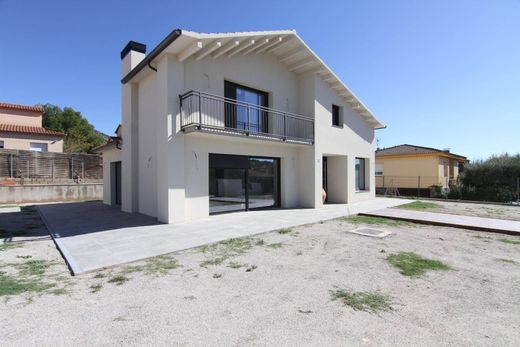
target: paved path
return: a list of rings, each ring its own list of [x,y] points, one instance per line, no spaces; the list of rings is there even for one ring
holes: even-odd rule
[[[216,215],[195,221],[176,224],[158,224],[154,218],[138,214],[123,213],[118,209],[96,202],[69,203],[37,206],[40,214],[60,251],[74,274],[78,274],[195,247],[232,238],[241,237],[320,221],[403,204],[402,199],[377,198],[370,201],[348,205],[344,204],[327,205],[319,209],[299,209],[250,211]]]
[[[385,208],[385,209],[373,211],[366,213],[360,213],[363,215],[389,218],[409,221],[426,224],[446,226],[482,231],[486,231],[502,233],[514,235],[520,235],[520,221],[516,221],[467,216],[450,214],[436,213],[393,208]]]

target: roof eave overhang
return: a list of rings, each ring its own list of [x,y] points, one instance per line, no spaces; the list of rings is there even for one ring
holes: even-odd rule
[[[265,31],[228,33],[200,33],[178,29],[175,29],[163,40],[133,69],[120,81],[125,85],[149,66],[164,53],[176,54],[178,60],[182,61],[195,55],[195,59],[211,54],[215,57],[224,56],[224,52],[229,56],[236,54],[248,54],[264,52],[271,52],[286,63],[291,71],[298,73],[311,72],[318,74],[326,83],[356,111],[358,115],[375,129],[382,129],[387,128],[361,101],[346,85],[300,37],[294,30]],[[284,50],[286,43],[290,51]],[[172,49],[174,43],[179,47]],[[187,40],[179,40],[183,37]]]

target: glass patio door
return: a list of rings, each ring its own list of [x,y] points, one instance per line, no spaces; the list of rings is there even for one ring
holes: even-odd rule
[[[280,199],[279,158],[252,157],[233,155],[209,154],[209,213],[215,213],[228,212],[261,208],[271,207],[280,205]]]

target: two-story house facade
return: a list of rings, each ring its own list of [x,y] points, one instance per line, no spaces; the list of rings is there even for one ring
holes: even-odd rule
[[[147,55],[145,45],[131,41],[122,51],[122,97],[121,206],[124,211],[137,212],[156,217],[164,223],[180,222],[206,217],[213,213],[250,210],[258,208],[319,208],[325,203],[350,203],[375,198],[374,163],[374,130],[384,126],[306,44],[293,30],[210,34],[175,30]]]

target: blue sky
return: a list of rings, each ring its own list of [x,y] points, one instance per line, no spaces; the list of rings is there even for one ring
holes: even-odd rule
[[[389,128],[376,131],[382,147],[405,143],[450,149],[472,159],[505,152],[515,153],[520,151],[520,0],[439,0],[433,1],[392,0],[300,1],[146,1],[40,1],[0,0],[0,101],[25,104],[50,103],[62,106],[70,106],[80,111],[101,131],[112,134],[120,119],[120,51],[130,39],[147,44],[149,51],[173,29],[180,28],[197,31],[213,32],[283,29],[294,29]]]

